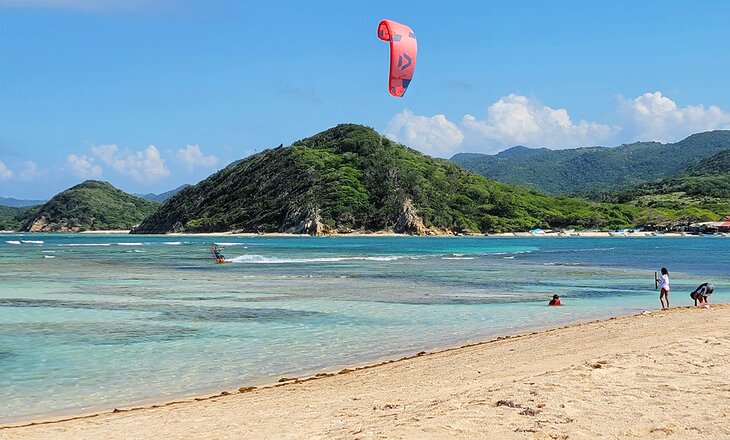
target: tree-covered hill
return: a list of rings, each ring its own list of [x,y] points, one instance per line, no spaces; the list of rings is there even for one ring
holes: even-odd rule
[[[453,162],[489,178],[508,183],[523,185],[553,194],[575,195],[591,191],[618,188],[673,176],[681,172],[691,163],[730,148],[730,130],[721,130],[695,134],[677,143],[667,144],[644,142],[618,146],[614,148],[602,147],[593,147],[559,150],[540,149],[527,153],[524,147],[517,147],[495,155],[461,153],[450,158]]]
[[[658,223],[675,220],[689,223],[697,221],[714,221],[730,214],[730,148],[708,158],[696,162],[688,167],[680,174],[674,177],[654,181],[619,190],[595,192],[588,195],[593,199],[608,202],[630,204],[645,210],[645,215],[638,220],[645,223]]]
[[[311,233],[391,230],[404,233],[427,234],[526,230],[536,227],[566,227],[607,228],[630,224],[637,211],[633,208],[544,195],[536,191],[491,181],[445,160],[433,159],[392,141],[364,126],[343,124],[291,145],[267,150],[230,165],[194,186],[183,189],[133,231],[139,233],[242,231]]]
[[[6,206],[0,205],[0,230],[14,230],[18,228],[20,224],[19,219],[22,215],[24,213],[30,209],[29,207],[18,207]]]
[[[88,230],[120,230],[129,229],[139,224],[141,220],[150,215],[159,207],[159,203],[146,200],[126,193],[105,182],[88,180],[58,194],[45,204],[28,211],[21,219],[21,230],[35,232],[72,232]]]

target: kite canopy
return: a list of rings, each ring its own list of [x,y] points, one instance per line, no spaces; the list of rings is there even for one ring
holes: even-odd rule
[[[382,40],[390,42],[390,58],[389,91],[391,95],[398,97],[403,96],[412,78],[415,69],[417,50],[417,40],[411,28],[403,24],[387,19],[381,21],[378,27],[378,37]]]

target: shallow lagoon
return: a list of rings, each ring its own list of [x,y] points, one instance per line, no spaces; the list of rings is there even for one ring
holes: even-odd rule
[[[0,422],[38,418],[50,414],[75,413],[145,401],[158,400],[267,381],[518,332],[659,308],[652,275],[661,265],[669,267],[673,283],[672,305],[690,305],[689,292],[701,282],[711,280],[718,286],[712,302],[726,301],[730,280],[730,239],[689,237],[605,238],[563,237],[542,238],[292,237],[241,237],[3,234],[0,238],[0,398],[6,410],[0,414]],[[217,266],[208,252],[213,241],[219,243],[231,263]],[[553,293],[560,293],[565,307],[545,307]]]

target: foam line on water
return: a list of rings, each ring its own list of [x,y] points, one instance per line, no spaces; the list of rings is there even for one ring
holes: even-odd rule
[[[336,262],[351,261],[392,261],[400,259],[400,256],[381,256],[359,257],[329,257],[307,258],[289,258],[269,257],[253,254],[255,255],[244,255],[232,258],[228,260],[234,263],[255,264],[281,264],[304,263]]]

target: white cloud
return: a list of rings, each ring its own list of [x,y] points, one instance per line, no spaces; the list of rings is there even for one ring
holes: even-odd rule
[[[36,163],[32,161],[26,161],[23,167],[19,173],[20,179],[24,181],[28,181],[32,180],[41,174]]]
[[[67,156],[66,162],[73,174],[78,177],[85,178],[93,178],[101,176],[103,171],[100,166],[95,164],[93,159],[83,155],[79,156],[71,154]]]
[[[519,144],[536,147],[563,148],[597,144],[609,138],[618,132],[619,128],[593,122],[582,121],[576,122],[572,121],[566,109],[554,109],[521,95],[511,94],[500,99],[488,107],[486,117],[481,119],[469,114],[464,115],[459,126],[440,114],[432,117],[415,115],[407,110],[395,115],[388,125],[387,134],[428,154],[446,157],[466,147],[474,151],[491,152]]]
[[[170,173],[166,167],[158,149],[153,145],[148,146],[145,150],[132,152],[126,151],[120,152],[115,144],[95,146],[91,148],[93,154],[102,162],[111,167],[120,174],[131,176],[135,180],[139,182],[147,182],[156,180],[160,178],[168,176]]]
[[[195,167],[206,168],[211,168],[218,164],[219,160],[217,156],[205,156],[198,145],[187,145],[185,148],[177,150],[176,156],[186,170],[192,172]]]
[[[415,115],[407,109],[393,116],[388,126],[387,133],[390,138],[430,155],[442,157],[449,155],[464,141],[464,135],[460,129],[446,118],[442,113],[431,117]]]
[[[566,109],[555,109],[524,96],[511,94],[488,106],[486,119],[481,120],[469,114],[465,115],[462,120],[462,126],[465,130],[468,142],[473,145],[487,144],[501,147],[519,144],[536,147],[563,148],[598,144],[615,134],[620,128],[583,120],[576,123],[570,117]]]
[[[2,161],[0,161],[0,180],[9,180],[11,179],[13,174],[11,170],[8,169]]]
[[[680,108],[674,101],[658,92],[646,93],[632,100],[621,100],[615,116],[624,124],[620,126],[582,120],[574,122],[566,109],[555,109],[525,96],[514,94],[506,95],[487,107],[486,117],[480,118],[466,113],[457,124],[449,120],[442,114],[431,116],[416,115],[407,109],[397,114],[390,120],[386,131],[387,136],[430,155],[448,157],[459,151],[472,151],[486,153],[493,153],[515,145],[524,145],[530,147],[567,148],[597,145],[611,145],[623,142],[646,141],[676,142],[693,133],[719,129],[730,129],[730,113],[724,112],[717,106],[688,105]]]
[[[680,107],[671,99],[663,95],[659,90],[653,93],[646,93],[632,100],[622,100],[621,111],[626,121],[625,134],[635,140],[650,140],[668,142],[677,141],[693,133],[717,129],[730,129],[730,113],[725,113],[718,107],[713,105],[707,108],[701,105]]]

